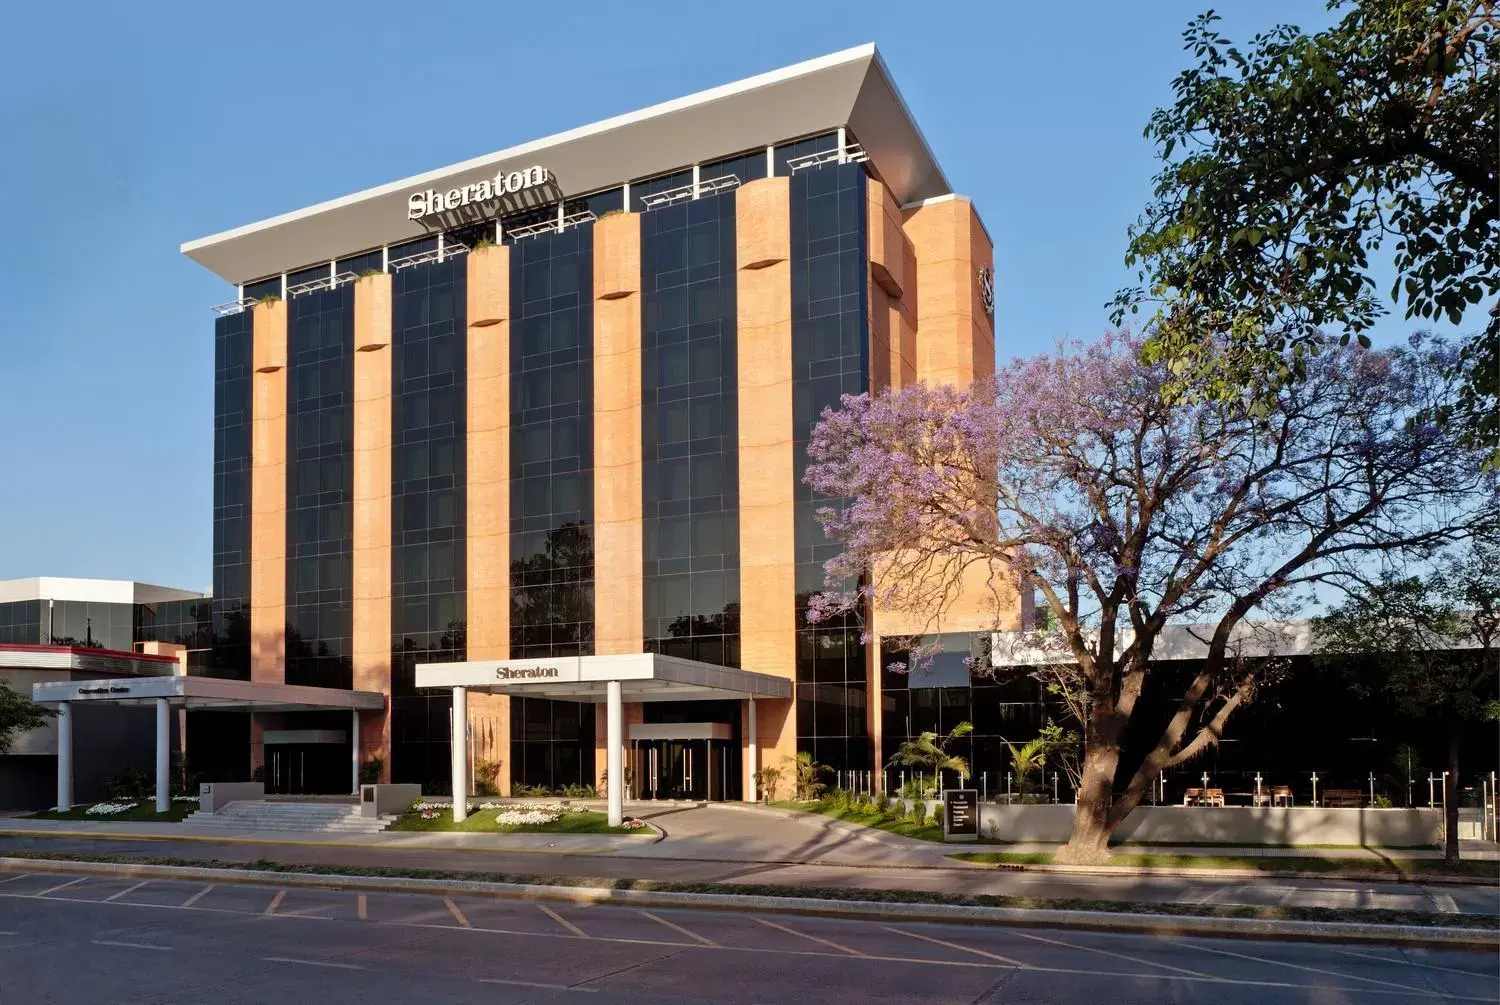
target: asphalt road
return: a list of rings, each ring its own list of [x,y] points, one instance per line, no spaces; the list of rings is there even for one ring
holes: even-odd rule
[[[0,836],[0,855],[82,853],[245,862],[261,859],[336,867],[349,865],[616,878],[916,890],[1018,896],[1050,899],[1077,898],[1117,901],[1236,904],[1433,911],[1441,913],[1500,914],[1500,887],[1351,881],[1315,878],[1214,879],[1162,876],[1086,876],[979,869],[967,866],[927,869],[764,863],[678,857],[332,846],[230,842]],[[653,847],[668,852],[670,841]]]
[[[38,873],[0,875],[0,1002],[40,1003],[346,1003],[426,1001],[503,1003],[904,1003],[1139,1002],[1210,1003],[1498,1002],[1500,966],[1495,954],[1335,945],[1175,938],[980,926],[891,923],[716,912],[543,904],[519,901],[63,875]]]

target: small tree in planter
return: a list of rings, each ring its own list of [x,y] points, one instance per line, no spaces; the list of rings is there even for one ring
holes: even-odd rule
[[[768,765],[760,768],[754,774],[754,780],[760,793],[762,801],[767,803],[774,802],[777,797],[777,793],[783,774],[780,768]]]
[[[786,759],[794,771],[793,775],[795,790],[794,798],[800,801],[813,801],[819,798],[826,788],[822,778],[827,770],[826,766],[814,761],[810,752],[798,752],[795,759]]]

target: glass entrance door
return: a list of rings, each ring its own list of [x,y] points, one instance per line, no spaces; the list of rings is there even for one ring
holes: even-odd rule
[[[298,795],[311,794],[347,794],[350,789],[350,772],[347,748],[332,744],[308,743],[274,744],[265,746],[265,787],[268,794]]]
[[[698,739],[694,740],[640,740],[633,744],[634,797],[641,799],[690,800],[722,800],[730,797],[730,742],[721,740]]]

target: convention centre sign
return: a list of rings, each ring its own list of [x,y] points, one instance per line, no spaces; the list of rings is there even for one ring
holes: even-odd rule
[[[549,184],[552,177],[545,167],[534,165],[525,169],[499,172],[492,178],[445,190],[427,189],[410,193],[408,197],[408,220],[419,220],[435,215],[456,210],[470,205],[491,202]]]

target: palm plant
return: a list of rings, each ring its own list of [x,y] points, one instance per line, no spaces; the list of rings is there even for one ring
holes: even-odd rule
[[[1018,747],[1006,740],[1006,745],[1009,750],[1019,790],[1024,794],[1031,790],[1029,779],[1032,772],[1041,770],[1046,763],[1049,746],[1048,739],[1044,736],[1040,736]]]
[[[971,733],[974,726],[966,721],[958,724],[945,736],[940,738],[937,733],[929,731],[921,733],[914,739],[903,742],[891,759],[893,764],[909,767],[938,777],[942,771],[951,771],[957,774],[962,782],[971,776],[970,767],[966,759],[950,753],[948,747],[954,741]]]

